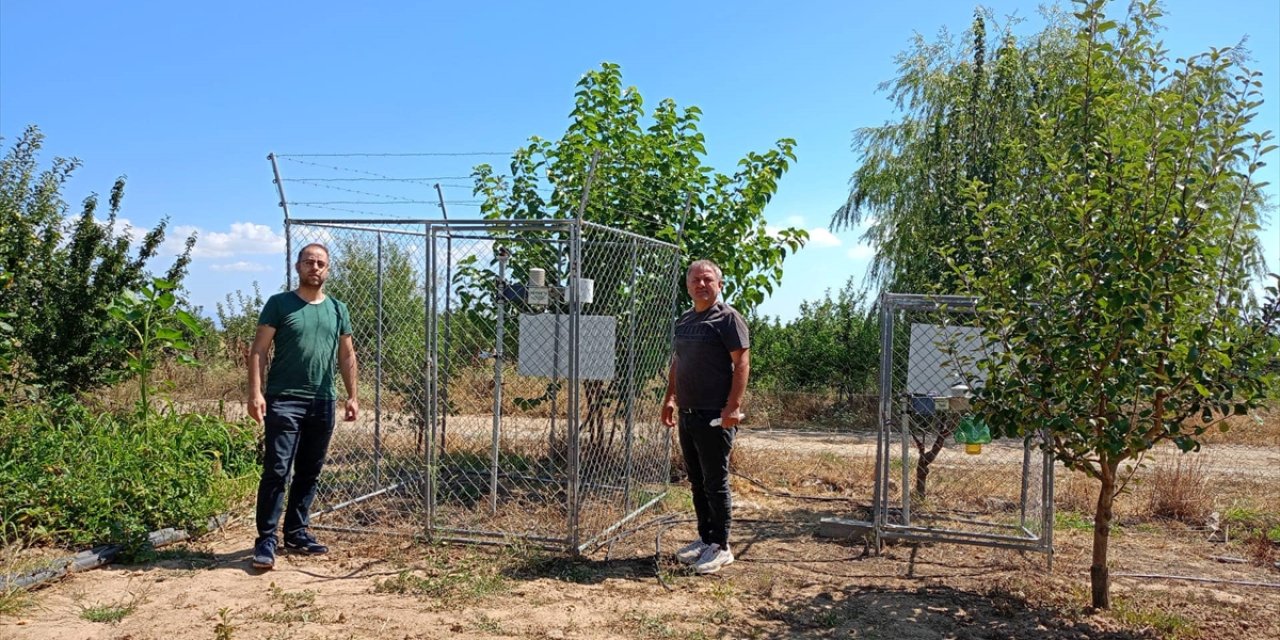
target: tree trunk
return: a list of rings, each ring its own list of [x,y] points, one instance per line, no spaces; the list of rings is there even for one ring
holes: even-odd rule
[[[933,442],[929,444],[929,432],[918,435],[912,434],[919,456],[916,467],[914,497],[921,499],[926,498],[927,482],[931,465],[936,459],[944,448],[948,439],[953,436],[958,424],[958,419],[948,419],[943,422]]]
[[[1101,466],[1101,485],[1095,513],[1092,561],[1090,569],[1092,606],[1099,609],[1109,609],[1109,590],[1108,546],[1112,520],[1116,478],[1117,461],[1104,460]]]
[[[944,433],[938,435],[930,447],[926,449],[924,440],[917,440],[919,457],[916,467],[915,482],[915,498],[920,499],[926,498],[927,482],[931,465],[936,459],[944,447],[948,436],[944,429]]]

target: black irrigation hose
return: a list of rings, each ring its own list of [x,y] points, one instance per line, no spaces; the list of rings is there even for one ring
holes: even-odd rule
[[[682,514],[668,514],[647,521],[635,527],[621,531],[597,544],[595,550],[607,545],[605,560],[610,560],[613,547],[616,543],[648,527],[669,522],[673,523],[680,522],[687,522],[692,520],[685,518],[675,520]]]
[[[683,520],[671,522],[668,526],[660,527],[657,532],[655,539],[655,574],[659,583],[666,591],[671,592],[673,589],[664,577],[661,568],[661,539],[666,530],[678,522],[686,522],[692,519],[687,518]]]
[[[43,583],[61,578],[69,574],[86,571],[111,563],[124,547],[121,545],[112,544],[99,546],[79,553],[53,561],[42,568],[26,574],[0,576],[0,592],[21,589],[29,589]],[[166,528],[148,533],[148,540],[154,549],[190,539],[190,535],[186,530],[170,528]],[[205,529],[206,533],[224,527],[231,519],[230,513],[208,519]]]

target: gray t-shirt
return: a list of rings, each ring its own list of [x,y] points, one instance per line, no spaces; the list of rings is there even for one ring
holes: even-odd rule
[[[701,313],[691,309],[678,318],[675,327],[675,361],[676,401],[678,406],[685,409],[720,410],[726,405],[732,383],[733,367],[730,351],[749,348],[749,332],[745,321],[739,312],[722,302],[718,301]]]

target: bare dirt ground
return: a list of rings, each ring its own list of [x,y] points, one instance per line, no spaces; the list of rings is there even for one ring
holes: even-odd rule
[[[1041,555],[953,545],[890,545],[877,557],[860,541],[837,541],[815,537],[820,516],[846,516],[871,488],[837,489],[820,501],[785,496],[735,478],[734,563],[715,576],[696,577],[672,560],[671,552],[695,533],[677,497],[640,522],[652,524],[608,548],[576,560],[519,546],[499,548],[420,543],[406,539],[320,532],[335,551],[320,557],[282,556],[275,571],[259,572],[249,566],[253,528],[244,520],[146,565],[107,567],[71,576],[34,593],[34,604],[16,617],[0,617],[0,640],[33,638],[139,640],[178,638],[335,640],[350,638],[748,638],[1015,639],[1280,638],[1280,588],[1259,585],[1280,583],[1280,570],[1254,564],[1225,564],[1211,559],[1225,552],[1197,531],[1177,536],[1164,529],[1124,528],[1112,537],[1112,574],[1156,573],[1197,577],[1211,582],[1117,576],[1112,582],[1113,609],[1098,614],[1087,609],[1091,531],[1074,526],[1057,529],[1052,572]],[[872,443],[826,435],[745,434],[739,445],[747,456],[767,457],[782,449],[794,456],[861,457]]]

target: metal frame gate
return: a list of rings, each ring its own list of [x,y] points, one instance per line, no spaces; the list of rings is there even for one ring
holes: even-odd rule
[[[981,425],[968,414],[967,388],[981,386],[983,373],[976,367],[988,347],[971,321],[976,311],[975,298],[886,293],[881,296],[881,369],[880,416],[874,494],[874,531],[877,538],[956,543],[1044,552],[1052,563],[1053,501],[1053,468],[1050,453],[1038,446],[1041,437],[1018,440],[998,439],[969,448],[961,439],[980,440]]]

